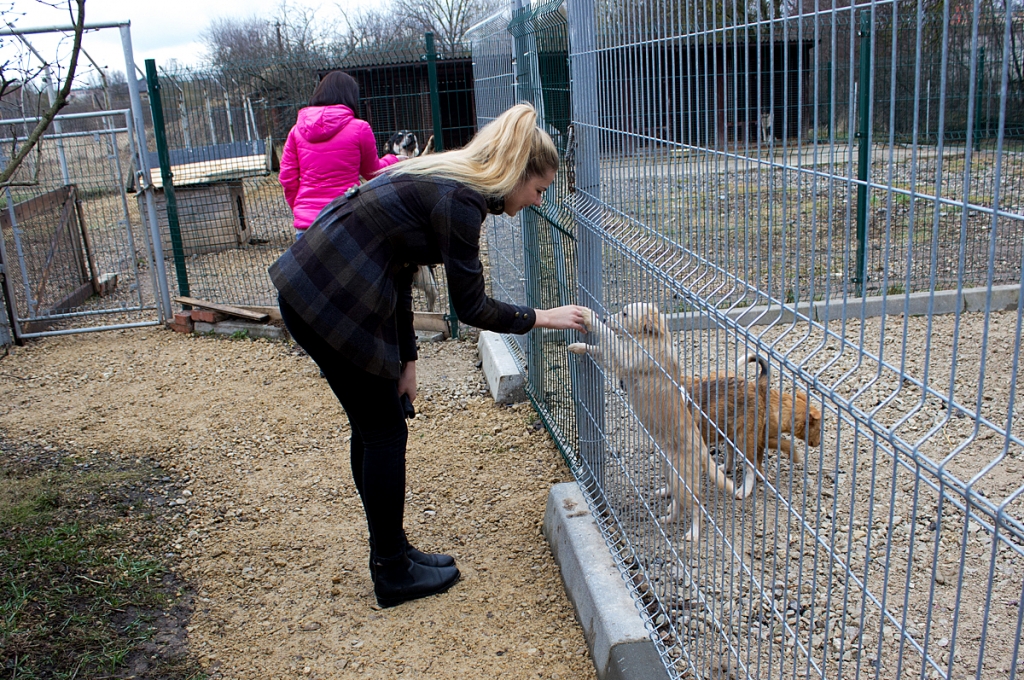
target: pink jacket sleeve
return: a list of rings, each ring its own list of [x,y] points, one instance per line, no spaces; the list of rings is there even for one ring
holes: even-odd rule
[[[378,160],[376,145],[371,128],[368,122],[361,126],[359,137],[360,163],[359,173],[364,178],[368,180],[373,178],[384,169],[398,162],[399,158],[392,154],[388,154]]]
[[[288,136],[282,154],[280,162],[279,181],[283,188],[286,201],[290,207],[294,209],[295,200],[300,186],[298,160],[293,129]]]

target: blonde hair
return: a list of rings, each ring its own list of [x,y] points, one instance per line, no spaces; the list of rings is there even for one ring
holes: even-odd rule
[[[437,154],[430,154],[402,161],[390,167],[389,174],[448,178],[469,186],[488,198],[502,199],[531,177],[544,175],[548,171],[557,170],[559,163],[557,150],[550,136],[536,125],[537,113],[532,105],[523,102],[510,108],[479,130],[465,147]]]

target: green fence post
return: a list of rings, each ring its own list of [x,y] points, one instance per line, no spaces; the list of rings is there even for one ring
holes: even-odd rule
[[[169,231],[178,283],[179,294],[186,297],[190,295],[188,277],[184,254],[170,164],[158,77],[154,59],[145,59],[146,75],[154,128],[154,133],[161,173]],[[144,145],[144,139],[139,142]]]
[[[440,104],[436,62],[437,58],[434,40],[434,34],[426,31],[425,38],[431,108],[434,148],[434,152],[442,152],[444,148],[442,133]],[[451,335],[454,339],[459,337],[459,323],[449,290],[448,302],[449,306],[448,321]]]
[[[984,85],[985,49],[983,46],[978,48],[978,60],[977,83],[975,99],[974,132],[974,148],[979,150],[982,136],[982,111],[984,95]]]
[[[860,38],[860,76],[858,86],[858,131],[856,135],[859,141],[858,148],[858,173],[856,231],[857,244],[856,257],[856,273],[853,281],[856,285],[856,296],[863,297],[867,280],[865,243],[867,234],[868,186],[870,163],[869,134],[870,129],[869,102],[871,70],[870,57],[870,15],[868,11],[861,11],[861,26],[858,34]]]
[[[426,32],[425,37],[427,54],[428,74],[434,141],[434,152],[440,152],[444,151],[442,132],[440,104],[436,62],[437,58],[433,32]]]

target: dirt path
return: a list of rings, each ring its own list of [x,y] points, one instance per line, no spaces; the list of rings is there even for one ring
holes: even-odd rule
[[[188,652],[215,678],[307,677],[312,678],[594,678],[594,670],[555,565],[539,529],[550,484],[571,479],[569,472],[529,406],[498,407],[487,396],[472,340],[425,345],[421,353],[418,416],[411,424],[406,525],[412,541],[424,550],[447,550],[457,557],[464,578],[449,593],[387,610],[376,609],[366,566],[366,529],[347,463],[348,426],[343,413],[310,359],[288,344],[182,336],[158,328],[47,339],[14,349],[0,364],[0,429],[6,437],[82,453],[157,461],[167,474],[155,502],[165,507],[166,563],[194,589],[191,618],[186,622]]]

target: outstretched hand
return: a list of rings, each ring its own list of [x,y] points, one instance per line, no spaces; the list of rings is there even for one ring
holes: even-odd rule
[[[578,305],[566,305],[546,310],[537,308],[535,328],[544,328],[566,330],[576,330],[582,332],[588,332],[586,322],[590,317],[591,312],[588,308]]]

